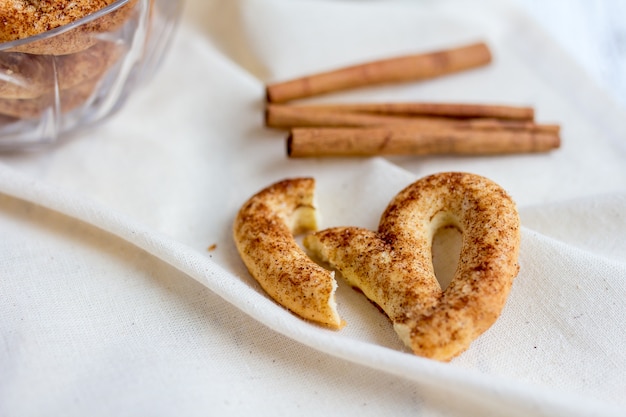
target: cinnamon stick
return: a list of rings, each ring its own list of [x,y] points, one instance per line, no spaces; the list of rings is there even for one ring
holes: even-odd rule
[[[266,108],[265,117],[265,122],[268,127],[281,128],[304,127],[352,127],[375,126],[380,125],[411,122],[411,118],[400,116],[392,116],[352,112],[338,112],[323,109],[319,110],[295,106],[269,104]],[[417,120],[425,121],[429,118],[414,119]]]
[[[287,153],[289,157],[348,156],[405,155],[424,155],[445,154],[468,155],[491,155],[521,153],[545,152],[560,147],[560,138],[558,133],[548,132],[516,131],[451,130],[427,131],[409,126],[387,126],[368,128],[294,128],[287,139]]]
[[[519,120],[485,118],[469,119],[451,117],[405,116],[400,116],[344,111],[336,111],[325,106],[301,106],[275,105],[269,104],[266,109],[265,122],[268,127],[283,128],[306,127],[368,127],[388,125],[410,125],[415,128],[419,128],[431,130],[448,128],[453,129],[513,130],[522,130],[552,132],[559,133],[559,125],[537,124],[531,121]]]
[[[304,105],[282,105],[276,104],[267,106],[278,112],[283,108],[289,107],[293,111],[297,110],[306,114],[318,111],[322,111],[338,113],[362,113],[379,115],[394,116],[446,117],[463,119],[488,118],[508,120],[529,121],[534,121],[534,111],[533,107],[488,104],[454,103],[406,102],[387,102],[383,103],[351,103]]]
[[[432,78],[488,64],[492,59],[490,51],[486,44],[481,42],[452,49],[399,57],[369,62],[325,72],[266,86],[266,97],[268,102],[276,103],[359,87],[387,83],[391,83]]]

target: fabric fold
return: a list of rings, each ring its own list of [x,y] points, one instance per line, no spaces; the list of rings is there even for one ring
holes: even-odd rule
[[[0,225],[1,229],[0,279],[0,414],[37,414],[50,409],[73,415],[173,414],[225,414],[312,415],[340,413],[416,415],[444,417],[461,415],[610,416],[623,414],[626,362],[623,318],[626,314],[626,191],[624,155],[624,110],[614,105],[533,23],[507,3],[495,1],[385,2],[238,0],[226,5],[217,1],[192,1],[165,63],[152,82],[130,98],[126,107],[106,124],[40,152],[0,155]],[[375,229],[386,205],[396,193],[419,177],[442,171],[464,171],[484,175],[504,187],[518,204],[523,225],[519,275],[500,319],[463,354],[446,365],[414,356],[402,346],[385,316],[339,278],[339,312],[349,324],[337,333],[304,322],[274,303],[246,271],[232,241],[232,220],[244,201],[265,186],[287,177],[310,176],[316,178],[320,227],[357,226]],[[548,154],[484,157],[312,158],[298,161],[285,157],[285,132],[263,126],[264,84],[358,61],[464,43],[479,38],[487,41],[496,58],[489,67],[424,83],[384,86],[317,98],[310,101],[419,101],[511,103],[535,106],[539,120],[562,124],[562,148]]]
[[[486,401],[490,410],[498,409],[508,413],[512,409],[520,415],[551,415],[564,412],[570,415],[618,415],[618,409],[590,398],[573,400],[578,389],[592,390],[597,382],[592,380],[563,392],[538,387],[545,364],[538,362],[536,369],[528,369],[529,374],[501,375],[485,366],[472,350],[451,364],[443,364],[339,334],[301,321],[204,255],[189,247],[148,229],[125,215],[85,198],[21,175],[6,167],[0,165],[0,192],[53,210],[111,233],[161,259],[207,287],[212,291],[266,326],[300,343],[336,357],[415,381],[431,389],[444,390],[478,407]],[[529,267],[533,252],[549,252],[546,257],[570,255],[556,266],[562,266],[567,259],[577,259],[584,265],[595,256],[561,246],[526,228],[524,235],[523,275],[538,273]],[[508,309],[529,310],[527,300],[531,298],[540,306],[543,301],[536,296],[545,292],[534,283],[524,284],[528,277],[518,277]],[[503,355],[513,358],[522,342],[496,335],[488,335],[479,341],[485,345],[493,343],[494,347],[485,347],[490,358],[500,349],[509,349]],[[511,312],[505,312],[496,327],[508,334],[511,327],[519,327],[518,320]],[[626,265],[609,263],[600,267],[614,271],[616,279],[626,275]],[[371,176],[381,178],[377,170],[387,171],[386,163],[374,161],[368,172]],[[603,299],[613,303],[615,311],[602,311],[610,317],[624,312],[623,302],[616,306],[613,298],[608,296]],[[606,378],[606,370],[601,362],[590,365],[597,376]],[[619,352],[608,352],[603,346],[597,345],[598,355],[610,355],[621,362]],[[392,183],[391,178],[405,178],[406,172],[390,170],[386,185]],[[623,282],[618,281],[611,284],[618,294],[625,292]],[[608,394],[619,395],[619,377]],[[597,311],[603,309],[593,299],[583,298],[586,303],[592,303]],[[620,327],[608,326],[601,330],[614,334]],[[551,326],[544,342],[556,334]],[[475,361],[479,372],[465,367]],[[575,329],[562,328],[565,332],[585,329],[584,325]],[[610,344],[614,349],[622,345],[613,339]],[[575,381],[578,377],[575,370],[573,375],[563,375]],[[575,345],[579,348],[591,348],[587,343]],[[529,336],[523,333],[517,336],[522,340]],[[595,259],[596,269],[603,261]],[[589,353],[581,350],[578,355],[583,356]],[[574,303],[582,301],[564,297]],[[563,379],[559,385],[566,383],[569,379]],[[578,270],[584,276],[589,272]],[[614,363],[620,368],[626,364]],[[533,247],[538,241],[540,248]],[[602,390],[606,391],[606,380]],[[568,352],[554,352],[560,355]]]

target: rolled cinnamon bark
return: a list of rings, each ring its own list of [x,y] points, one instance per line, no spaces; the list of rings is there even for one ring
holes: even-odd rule
[[[281,128],[304,127],[353,127],[376,126],[390,124],[406,123],[412,120],[423,121],[429,121],[430,119],[425,117],[421,118],[412,118],[401,116],[393,116],[353,112],[336,112],[331,110],[321,109],[321,110],[295,106],[270,104],[266,107],[265,116],[265,122],[268,127]]]
[[[406,155],[455,154],[464,155],[488,155],[545,152],[560,147],[560,134],[553,132],[511,131],[457,130],[448,129],[427,131],[409,126],[388,126],[369,128],[294,128],[287,139],[287,153],[289,157],[348,156]]]
[[[266,96],[268,102],[278,103],[357,87],[414,80],[428,79],[488,64],[492,59],[490,51],[486,44],[481,42],[457,48],[369,62],[325,72],[266,86]]]
[[[440,103],[418,102],[387,102],[385,103],[353,103],[331,104],[301,105],[284,105],[276,104],[267,106],[272,108],[277,112],[287,107],[293,111],[299,111],[305,115],[317,111],[322,111],[338,113],[361,113],[378,115],[410,117],[414,116],[427,117],[445,117],[461,119],[487,118],[522,121],[534,121],[534,108],[526,106],[462,103]]]
[[[390,125],[409,125],[414,128],[433,129],[451,128],[456,129],[512,130],[521,130],[554,132],[558,133],[560,128],[558,125],[544,124],[537,124],[531,121],[487,118],[468,119],[451,117],[417,116],[400,116],[344,111],[335,111],[331,108],[321,108],[305,106],[273,105],[269,104],[266,109],[265,122],[267,126],[277,128],[314,127],[368,127]]]

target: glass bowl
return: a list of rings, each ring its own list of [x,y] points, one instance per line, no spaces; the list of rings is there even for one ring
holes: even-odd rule
[[[151,77],[161,61],[181,12],[183,0],[118,0],[92,14],[42,33],[17,40],[0,43],[0,151],[28,148],[53,143],[72,132],[97,125],[119,110],[128,96],[137,86]]]

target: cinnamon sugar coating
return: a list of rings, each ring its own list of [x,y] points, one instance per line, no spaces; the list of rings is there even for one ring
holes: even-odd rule
[[[519,269],[517,261],[520,243],[520,223],[516,207],[509,195],[499,186],[486,178],[474,174],[450,172],[432,175],[413,183],[398,194],[390,203],[381,218],[377,232],[353,227],[342,227],[327,229],[308,235],[303,244],[316,257],[340,271],[350,284],[358,288],[388,315],[401,339],[418,355],[444,361],[448,361],[466,350],[473,341],[493,324],[499,316]],[[449,286],[443,291],[435,276],[432,260],[432,241],[436,230],[446,226],[453,226],[461,230],[463,237],[461,253],[457,269]]]
[[[63,0],[0,0],[0,43],[24,39],[67,25],[92,14],[114,3],[119,0],[77,0],[73,1]],[[53,37],[31,42],[12,49],[11,51],[51,55],[63,55],[77,52],[92,46],[97,40],[97,34],[113,30],[125,22],[132,10],[137,0],[130,0],[127,4],[90,22]]]
[[[3,29],[0,33],[0,41],[5,42],[13,40],[26,38],[67,24],[86,16],[107,6],[117,0],[90,0],[78,1],[56,0],[1,0],[0,5],[0,25]]]
[[[332,328],[340,328],[343,324],[337,312],[334,297],[336,286],[333,273],[319,266],[308,257],[295,241],[294,234],[315,230],[317,226],[316,214],[314,204],[314,191],[315,183],[312,178],[298,178],[284,180],[267,187],[249,199],[242,207],[236,217],[233,228],[233,235],[238,251],[248,270],[266,292],[277,302],[301,317]]]

